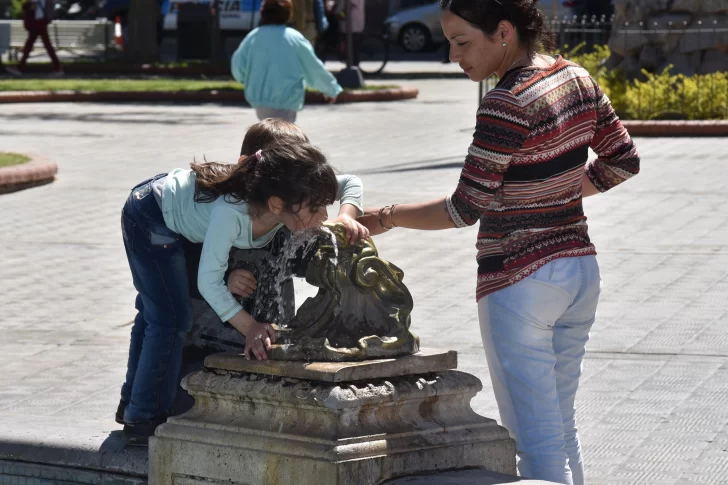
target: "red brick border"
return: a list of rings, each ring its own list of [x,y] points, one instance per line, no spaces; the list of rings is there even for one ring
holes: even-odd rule
[[[644,136],[663,137],[686,136],[728,136],[728,120],[685,121],[629,121],[627,120],[622,122],[625,127],[631,136],[636,137]]]
[[[224,64],[197,63],[186,66],[178,66],[143,64],[129,64],[121,62],[110,62],[106,63],[84,62],[80,63],[69,62],[63,64],[63,69],[67,74],[94,75],[100,74],[133,75],[137,74],[148,75],[181,76],[199,75],[204,76],[230,76],[230,63]],[[52,67],[50,63],[32,63],[25,65],[24,72],[31,73],[50,73]]]
[[[56,163],[33,155],[28,155],[32,160],[22,164],[5,167],[0,167],[0,194],[12,192],[26,188],[52,182],[58,171]]]
[[[208,91],[148,91],[144,92],[124,91],[103,92],[83,91],[22,91],[0,92],[0,104],[5,103],[64,102],[101,102],[134,101],[138,102],[151,101],[221,102],[245,103],[244,91],[220,90],[210,90]],[[370,102],[393,101],[412,99],[416,98],[419,93],[418,89],[405,87],[391,89],[347,91],[341,92],[336,103]],[[326,103],[321,93],[306,92],[306,104],[321,104]]]

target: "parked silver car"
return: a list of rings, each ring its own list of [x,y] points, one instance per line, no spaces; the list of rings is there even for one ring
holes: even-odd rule
[[[435,45],[439,45],[445,41],[440,22],[440,9],[438,1],[421,6],[403,10],[385,20],[385,31],[391,39],[396,40],[407,52],[421,52]]]
[[[407,52],[420,52],[441,45],[445,40],[440,23],[440,11],[439,2],[435,2],[420,6],[403,10],[387,18],[384,23],[385,31],[389,38],[398,42]],[[559,0],[557,4],[557,17],[572,16],[571,4],[575,1]],[[552,17],[552,2],[549,0],[541,3],[546,17]]]

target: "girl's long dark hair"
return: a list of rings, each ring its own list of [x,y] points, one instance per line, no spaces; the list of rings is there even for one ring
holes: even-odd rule
[[[243,158],[235,165],[214,162],[194,163],[190,166],[196,175],[195,202],[212,202],[221,196],[231,203],[247,202],[254,211],[266,210],[269,197],[278,197],[284,202],[284,210],[294,213],[306,202],[312,211],[331,204],[337,199],[338,186],[334,170],[328,163],[323,153],[308,142],[275,144],[262,150],[260,158],[254,154]]]

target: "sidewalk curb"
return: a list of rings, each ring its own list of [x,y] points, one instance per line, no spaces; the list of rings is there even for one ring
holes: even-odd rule
[[[206,91],[115,91],[105,92],[83,91],[20,91],[0,92],[0,104],[9,103],[73,102],[189,102],[232,103],[241,104],[246,103],[243,90],[210,90]],[[623,120],[623,125],[632,137],[696,137],[700,136],[715,137],[728,136],[728,120],[677,121]],[[345,91],[338,96],[337,103],[373,102],[387,102],[414,99],[418,97],[419,89],[411,87],[375,90]],[[326,104],[323,95],[317,92],[306,92],[305,100],[306,104]]]
[[[0,194],[8,193],[32,187],[49,183],[53,181],[58,171],[56,163],[30,154],[31,160],[23,164],[6,167],[0,167]]]
[[[105,63],[63,63],[63,71],[68,74],[100,74],[133,75],[139,74],[148,75],[183,76],[226,76],[231,77],[229,64],[214,65],[208,64],[184,66],[170,66],[146,64]],[[23,71],[27,73],[40,74],[49,73],[51,69],[50,63],[27,63]]]
[[[105,92],[83,91],[10,91],[0,93],[0,104],[9,103],[68,102],[114,102],[125,101],[142,102],[165,101],[204,102],[217,102],[241,104],[246,102],[243,90],[209,90],[207,91],[111,91]],[[337,103],[372,102],[384,102],[414,99],[419,95],[419,89],[410,87],[375,90],[358,90],[342,92],[337,99]],[[306,104],[326,104],[323,94],[316,92],[306,92],[305,99]]]
[[[683,136],[687,137],[696,136],[710,136],[715,137],[728,136],[728,120],[679,121],[648,121],[626,120],[621,122],[632,137],[672,137]]]
[[[65,73],[73,75],[144,75],[178,77],[193,76],[216,77],[231,77],[229,64],[219,65],[162,66],[146,64],[121,64],[68,63],[63,65]],[[389,79],[468,79],[462,71],[444,72],[421,72],[417,71],[397,72],[390,72],[386,71],[376,74],[362,74],[365,79],[374,79],[378,80]],[[35,74],[48,74],[51,69],[50,64],[44,64],[30,63],[25,66],[25,72]],[[341,70],[329,69],[330,73],[335,76]]]

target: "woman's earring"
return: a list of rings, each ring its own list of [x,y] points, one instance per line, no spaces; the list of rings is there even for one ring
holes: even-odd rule
[[[507,43],[506,42],[502,42],[502,46],[505,47],[507,46]]]

